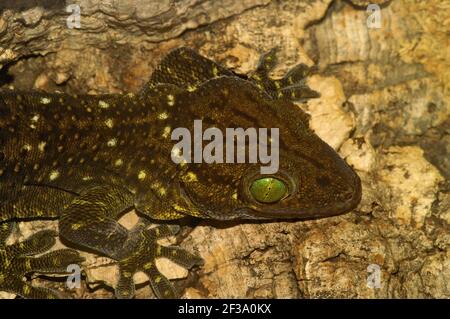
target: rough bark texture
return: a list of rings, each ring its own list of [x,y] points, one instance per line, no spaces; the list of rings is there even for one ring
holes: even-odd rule
[[[247,72],[254,67],[260,54],[274,47],[279,47],[279,64],[273,75],[280,75],[290,67],[301,62],[318,66],[320,72],[309,80],[309,85],[323,96],[302,106],[311,116],[311,127],[354,167],[363,180],[363,199],[358,209],[346,215],[314,221],[257,223],[230,223],[189,221],[177,240],[188,250],[199,253],[205,260],[205,266],[191,274],[161,259],[161,270],[171,278],[180,278],[179,285],[186,297],[343,298],[450,298],[450,119],[449,92],[450,74],[449,1],[429,0],[358,1],[318,0],[299,1],[241,0],[216,1],[198,0],[163,1],[157,0],[101,1],[81,0],[77,1],[7,1],[0,5],[0,63],[3,67],[0,85],[18,89],[94,93],[137,91],[146,80],[159,59],[170,49],[181,46],[190,46],[207,56],[241,72]],[[86,254],[87,277],[82,287],[72,292],[75,298],[113,297],[109,287],[115,280],[115,265],[109,260]],[[81,4],[81,29],[68,29],[66,6],[72,3]],[[368,28],[366,7],[370,2],[381,5],[381,28]],[[55,227],[55,222],[22,222],[14,240],[42,228]],[[381,267],[380,288],[368,288],[369,267]],[[139,298],[153,296],[147,285],[136,291]],[[123,217],[123,222],[131,225],[135,215]],[[54,287],[63,287],[62,282],[55,282]],[[47,280],[35,278],[48,286]]]

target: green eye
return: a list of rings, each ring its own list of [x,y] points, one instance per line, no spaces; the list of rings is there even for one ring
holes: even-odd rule
[[[276,202],[280,200],[284,197],[287,192],[287,186],[280,180],[275,178],[269,177],[265,177],[267,178],[263,178],[255,180],[250,187],[250,192],[255,200],[264,203],[272,203]]]

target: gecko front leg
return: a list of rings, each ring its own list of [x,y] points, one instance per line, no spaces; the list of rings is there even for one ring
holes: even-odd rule
[[[61,235],[68,240],[79,245],[92,249],[118,261],[119,265],[119,279],[115,291],[116,298],[133,298],[135,290],[133,276],[136,272],[143,271],[148,277],[156,296],[162,298],[177,298],[178,294],[170,282],[156,269],[155,258],[167,258],[182,266],[189,268],[193,266],[202,264],[202,259],[176,247],[164,247],[156,243],[158,239],[172,235],[176,228],[165,225],[149,229],[142,225],[137,225],[133,230],[128,230],[117,222],[122,212],[133,207],[134,203],[134,197],[128,190],[117,186],[96,186],[85,191],[69,205],[60,218],[59,223]]]
[[[314,69],[304,64],[299,64],[290,69],[280,80],[275,80],[269,77],[269,72],[273,69],[277,62],[276,55],[276,50],[275,48],[265,53],[261,56],[255,71],[250,75],[250,79],[254,81],[256,85],[268,93],[273,99],[285,99],[295,101],[304,101],[313,98],[321,97],[319,93],[313,90],[306,85],[306,77],[313,73]]]
[[[70,249],[61,249],[46,253],[38,257],[33,256],[45,252],[51,248],[55,243],[56,232],[48,230],[41,231],[33,235],[24,241],[10,245],[6,245],[5,242],[12,230],[12,223],[0,223],[0,290],[7,291],[18,295],[24,298],[45,299],[52,299],[65,297],[64,295],[53,289],[42,287],[37,287],[23,280],[25,275],[36,272],[41,273],[67,273],[67,266],[80,263],[84,260],[79,255],[77,251]]]

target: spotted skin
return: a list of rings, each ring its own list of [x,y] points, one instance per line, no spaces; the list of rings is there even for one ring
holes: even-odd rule
[[[303,78],[312,71],[304,65],[296,67],[280,80],[273,80],[267,75],[275,63],[275,50],[263,56],[255,72],[248,76],[235,73],[185,47],[169,53],[158,66],[147,85],[136,95],[73,96],[58,94],[4,92],[0,94],[0,220],[4,223],[14,219],[54,217],[59,219],[59,234],[66,241],[118,260],[120,277],[114,291],[117,298],[132,298],[135,291],[133,275],[140,270],[146,274],[157,297],[172,298],[179,294],[155,266],[155,258],[167,258],[187,268],[203,264],[200,258],[179,248],[158,246],[157,239],[175,233],[174,227],[162,226],[151,229],[146,221],[129,230],[117,223],[122,214],[134,208],[144,220],[149,217],[153,220],[176,220],[188,215],[201,218],[225,220],[231,219],[316,218],[342,214],[355,208],[361,197],[360,180],[354,171],[326,144],[309,129],[308,116],[290,101],[319,97],[317,93],[307,87]],[[264,203],[256,201],[249,190],[252,181],[261,177],[258,163],[174,163],[171,158],[174,142],[170,135],[175,128],[184,127],[192,132],[194,119],[202,119],[204,127],[216,127],[225,132],[225,128],[280,128],[280,170],[272,176],[286,185],[287,195],[277,202]]]
[[[50,249],[55,243],[56,232],[47,230],[41,231],[33,235],[24,241],[10,245],[6,245],[5,242],[12,229],[12,223],[2,223],[0,226],[0,290],[2,290],[16,294],[24,298],[50,299],[63,298],[66,296],[58,291],[43,287],[34,286],[24,280],[25,275],[36,273],[59,273],[63,274],[67,273],[67,266],[74,264],[80,264],[83,260],[79,255],[77,251],[70,249],[61,249],[46,253],[38,257],[34,257],[34,255],[41,254]]]

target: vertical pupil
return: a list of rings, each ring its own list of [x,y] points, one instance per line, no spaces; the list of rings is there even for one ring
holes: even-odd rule
[[[271,177],[264,177],[266,178],[261,178],[254,181],[253,182],[250,187],[250,192],[255,200],[264,203],[273,203],[278,201],[282,199],[285,195],[287,191],[287,187],[281,180]]]

